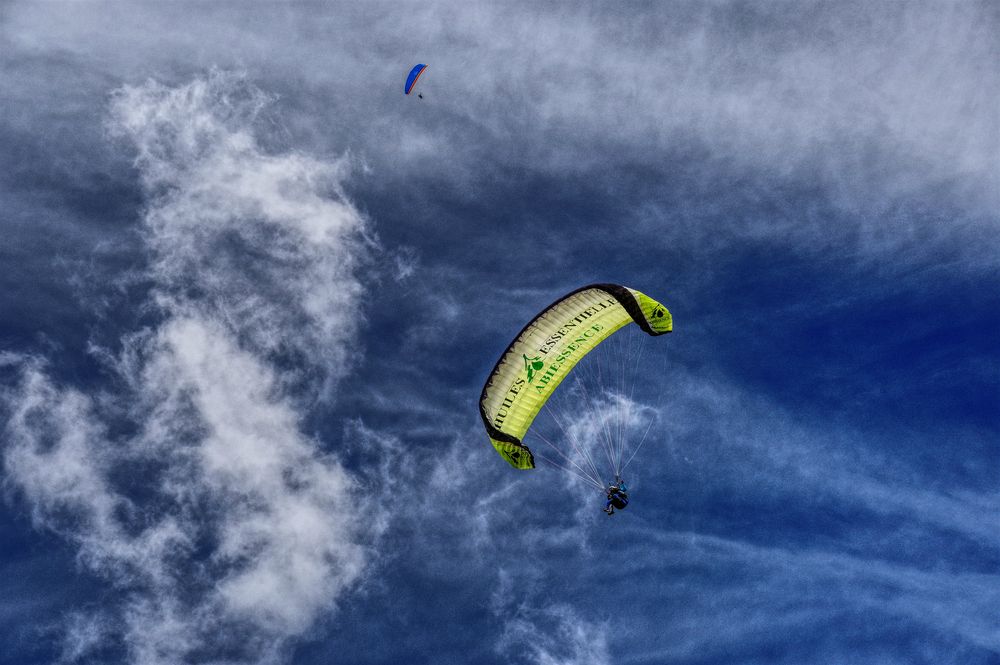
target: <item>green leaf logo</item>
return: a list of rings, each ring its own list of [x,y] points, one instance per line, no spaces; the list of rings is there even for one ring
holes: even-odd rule
[[[522,354],[526,368],[528,382],[531,383],[536,372],[544,368],[545,365],[538,355],[530,358],[525,355],[527,354]]]

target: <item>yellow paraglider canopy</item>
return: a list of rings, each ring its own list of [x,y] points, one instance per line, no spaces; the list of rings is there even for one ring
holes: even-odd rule
[[[615,284],[595,284],[573,291],[546,308],[525,326],[501,356],[486,382],[481,395],[480,410],[484,425],[494,447],[515,468],[530,469],[535,467],[534,457],[522,440],[536,416],[559,385],[581,358],[622,327],[633,322],[649,335],[657,336],[672,331],[672,317],[666,307],[639,291]]]

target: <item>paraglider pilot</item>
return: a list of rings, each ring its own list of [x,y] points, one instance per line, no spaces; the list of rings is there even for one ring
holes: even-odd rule
[[[628,501],[627,488],[625,484],[621,479],[617,479],[615,483],[609,486],[606,492],[607,498],[607,502],[604,510],[609,516],[613,514],[615,509],[622,510],[628,505]]]

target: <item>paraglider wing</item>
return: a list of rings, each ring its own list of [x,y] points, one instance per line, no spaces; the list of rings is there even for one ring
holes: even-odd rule
[[[581,358],[622,327],[633,321],[649,335],[660,335],[672,331],[672,317],[666,307],[638,291],[616,284],[595,284],[573,291],[549,306],[526,325],[501,356],[487,380],[481,395],[480,410],[484,425],[494,447],[516,469],[534,469],[534,456],[521,440],[548,399]]]
[[[408,76],[405,84],[404,91],[406,95],[410,94],[422,74],[427,67],[427,64],[418,64],[413,67]]]

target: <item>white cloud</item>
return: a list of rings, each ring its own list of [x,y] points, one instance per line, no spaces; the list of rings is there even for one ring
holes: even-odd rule
[[[59,48],[126,78],[151,69],[200,67],[206,62],[239,62],[282,80],[302,80],[308,87],[311,118],[301,118],[298,130],[309,140],[355,146],[375,157],[376,169],[399,169],[401,174],[443,172],[474,196],[483,161],[562,174],[612,170],[635,158],[668,164],[692,149],[699,157],[672,163],[695,179],[679,179],[710,191],[734,184],[717,180],[719,172],[768,174],[801,185],[816,185],[842,205],[881,218],[897,202],[932,189],[973,215],[988,215],[997,204],[997,152],[1000,130],[994,107],[999,85],[993,73],[995,19],[987,3],[826,5],[812,2],[800,13],[767,4],[720,3],[629,8],[625,11],[530,3],[494,7],[449,1],[410,6],[337,3],[299,13],[280,7],[247,14],[226,3],[196,13],[161,5],[136,5],[110,13],[103,4],[70,7],[56,16],[32,4],[16,5],[8,14],[12,47],[26,51]],[[422,103],[402,96],[402,84],[411,61],[405,53],[429,63]],[[933,224],[914,226],[890,214],[894,233],[936,232]],[[349,121],[331,128],[329,111]],[[862,229],[875,239],[881,226],[873,224]],[[148,39],[148,25],[158,26],[157,40]],[[106,29],[112,13],[117,30]],[[93,33],[108,35],[95,44]],[[787,229],[771,229],[780,238]]]
[[[352,347],[361,318],[357,307],[362,291],[355,274],[373,245],[366,237],[363,219],[345,196],[339,182],[346,174],[346,161],[325,162],[297,153],[273,154],[262,149],[254,134],[256,118],[271,99],[235,74],[213,71],[209,76],[172,89],[152,81],[140,86],[125,86],[114,94],[109,125],[112,135],[125,138],[137,148],[136,164],[152,200],[145,217],[148,243],[154,255],[152,270],[159,304],[172,314],[200,316],[222,323],[244,345],[268,357],[293,354],[307,365],[322,367],[326,378],[335,380],[351,363]]]
[[[844,619],[885,623],[898,618],[952,635],[963,648],[969,644],[1000,653],[1000,636],[987,608],[994,607],[1000,598],[996,574],[955,572],[944,568],[920,569],[886,559],[824,549],[756,544],[700,533],[643,528],[623,534],[623,539],[633,544],[628,555],[645,563],[631,570],[629,583],[639,585],[655,583],[671,605],[685,610],[657,634],[648,623],[658,618],[636,615],[637,629],[644,634],[658,636],[645,645],[650,651],[631,654],[638,661],[682,660],[695,657],[727,657],[747,644],[768,643],[771,635],[822,630]],[[841,638],[809,645],[808,651],[815,662],[842,662],[845,646]],[[956,652],[936,653],[936,662],[958,662]],[[631,587],[622,587],[623,594],[631,594]]]
[[[65,621],[62,652],[60,656],[60,661],[66,663],[77,662],[101,646],[108,637],[107,617],[99,613],[72,612],[66,617]]]
[[[356,274],[372,245],[365,237],[364,220],[338,189],[345,167],[296,154],[272,154],[259,145],[253,122],[269,98],[237,75],[217,71],[173,89],[154,82],[119,90],[113,97],[110,130],[136,147],[138,168],[148,195],[145,224],[159,325],[124,337],[121,356],[97,351],[122,377],[120,393],[90,395],[54,384],[38,362],[23,364],[21,387],[8,396],[6,479],[26,500],[36,521],[77,544],[83,564],[117,588],[118,604],[90,617],[75,613],[67,625],[64,658],[81,659],[110,642],[124,645],[137,665],[171,665],[191,658],[259,663],[276,662],[288,639],[304,632],[360,579],[381,520],[376,502],[357,501],[353,479],[339,461],[302,430],[300,403],[327,395],[350,365],[360,321],[361,286]]]
[[[503,631],[496,645],[497,652],[506,655],[516,662],[533,663],[537,665],[609,665],[612,661],[608,644],[608,626],[583,619],[572,607],[562,604],[547,604],[541,607],[535,607],[525,603],[515,603],[512,592],[512,576],[502,570],[499,585],[492,598],[492,610],[496,617],[502,621]]]
[[[1000,551],[1000,533],[995,526],[1000,497],[994,490],[937,485],[903,456],[879,455],[869,433],[815,422],[715,375],[685,372],[680,366],[671,373],[671,389],[662,404],[668,442],[656,450],[646,449],[642,488],[630,510],[641,508],[650,475],[657,479],[652,491],[676,498],[680,517],[668,525],[645,520],[622,521],[618,535],[623,559],[632,562],[625,573],[615,561],[594,561],[592,574],[621,585],[624,596],[644,599],[650,614],[634,613],[635,631],[648,637],[648,643],[631,656],[640,661],[659,661],[711,656],[730,657],[748,644],[767,643],[770,634],[807,631],[864,615],[884,623],[919,624],[966,647],[1000,651],[1000,638],[982,608],[994,606],[1000,597],[1000,578],[951,551]],[[814,662],[840,662],[847,647],[840,638],[810,647]],[[791,525],[799,519],[812,520],[800,528],[766,529],[768,522]],[[961,654],[936,652],[935,662],[961,662]],[[662,611],[645,591],[647,585],[668,601]],[[955,455],[958,448],[941,448],[940,456]],[[722,531],[732,525],[739,537]],[[936,435],[927,432],[921,446]]]
[[[17,366],[29,359],[22,354],[6,351],[0,351],[0,367]]]
[[[880,516],[900,518],[920,528],[958,534],[972,542],[979,542],[993,549],[1000,549],[1000,535],[991,518],[1000,503],[1000,494],[928,484],[921,470],[908,467],[907,457],[892,455],[892,448],[858,444],[874,436],[862,430],[837,427],[789,412],[787,408],[713,374],[690,373],[679,367],[671,373],[670,390],[662,406],[662,419],[667,423],[669,466],[686,469],[692,481],[708,486],[728,486],[727,491],[749,494],[767,493],[794,496]],[[889,443],[893,446],[908,445],[900,433],[894,433]],[[940,433],[924,433],[917,440],[921,446]]]
[[[403,247],[392,254],[393,272],[393,278],[400,283],[406,283],[416,273],[420,266],[420,260],[419,255],[416,249],[412,247]]]

